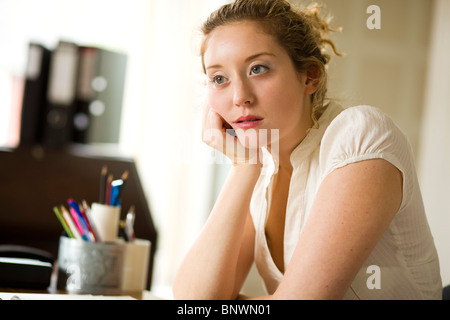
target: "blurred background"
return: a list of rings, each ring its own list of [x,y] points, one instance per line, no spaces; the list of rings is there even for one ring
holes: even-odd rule
[[[14,148],[19,144],[20,116],[29,42],[35,42],[54,49],[60,40],[71,41],[81,45],[94,46],[122,53],[128,57],[120,116],[120,133],[115,148],[135,160],[158,234],[153,281],[153,289],[169,297],[174,274],[184,254],[202,227],[229,168],[229,164],[216,162],[214,153],[201,142],[201,113],[204,79],[198,54],[201,22],[214,10],[229,0],[97,0],[93,1],[83,0],[0,0],[0,147]],[[450,194],[450,119],[449,103],[450,99],[450,22],[445,17],[450,15],[450,2],[445,0],[323,0],[324,12],[333,15],[333,26],[344,30],[332,35],[339,51],[345,53],[345,57],[332,59],[329,68],[329,97],[336,99],[345,107],[360,104],[374,105],[390,115],[408,137],[415,153],[418,172],[428,217],[441,260],[441,272],[444,284],[450,284],[450,204],[445,200]],[[371,15],[366,9],[375,3],[380,9],[381,29],[369,29],[366,22]],[[247,294],[258,294],[262,288],[254,269],[245,287]],[[312,1],[290,0],[292,4],[306,5]],[[93,147],[105,148],[98,144]]]

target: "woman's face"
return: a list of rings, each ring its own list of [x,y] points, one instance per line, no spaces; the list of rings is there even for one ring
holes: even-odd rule
[[[303,138],[306,131],[312,124],[309,96],[312,92],[305,73],[298,73],[286,51],[275,40],[271,35],[265,34],[256,22],[237,22],[216,28],[207,39],[204,61],[208,81],[207,92],[207,101],[210,107],[220,115],[236,132],[241,143],[247,146],[243,137],[250,129],[254,129],[261,134],[261,130],[279,129],[279,142],[289,142],[294,148]]]

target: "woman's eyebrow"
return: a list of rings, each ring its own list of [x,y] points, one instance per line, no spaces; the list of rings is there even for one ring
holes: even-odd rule
[[[275,54],[268,52],[260,52],[262,53],[258,53],[250,56],[245,59],[245,62],[247,62],[257,58],[264,55],[267,55],[275,57]]]
[[[261,56],[262,56],[266,55],[275,57],[276,55],[272,53],[268,52],[263,52],[259,53],[252,55],[248,57],[243,61],[248,62]],[[206,69],[208,70],[211,69],[218,69],[223,68],[223,66],[219,64],[215,64],[215,65],[208,66]]]
[[[206,68],[207,70],[212,69],[218,69],[223,68],[223,66],[218,64],[209,66]]]

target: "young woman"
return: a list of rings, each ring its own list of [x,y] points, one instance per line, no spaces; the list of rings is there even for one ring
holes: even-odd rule
[[[319,17],[317,5],[296,11],[284,0],[238,0],[215,11],[203,25],[204,41],[202,47],[203,66],[208,79],[206,107],[204,121],[204,141],[230,158],[233,164],[226,182],[200,235],[184,259],[174,282],[174,297],[184,299],[241,299],[239,292],[254,261],[267,289],[267,299],[441,299],[442,289],[438,259],[423,207],[411,151],[406,139],[390,118],[373,107],[361,106],[344,109],[335,103],[326,100],[326,65],[331,57],[323,52],[328,44],[336,54],[334,45],[326,36],[330,30],[327,22]],[[232,136],[228,129],[234,129],[237,136]],[[231,140],[238,148],[229,148]],[[262,139],[262,133],[268,135],[269,139]]]

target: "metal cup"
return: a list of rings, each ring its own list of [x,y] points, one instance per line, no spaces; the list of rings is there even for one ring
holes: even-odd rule
[[[121,293],[122,279],[125,251],[125,245],[118,243],[96,243],[83,241],[62,236],[59,243],[57,288],[72,293],[80,294],[111,295],[118,295]]]

